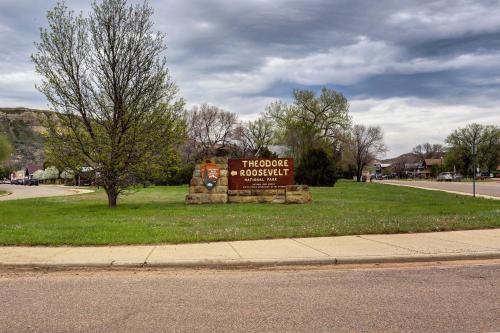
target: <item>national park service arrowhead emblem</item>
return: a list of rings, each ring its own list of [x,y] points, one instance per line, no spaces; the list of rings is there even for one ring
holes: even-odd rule
[[[200,169],[203,182],[206,188],[209,190],[213,189],[217,184],[217,182],[220,176],[220,168],[214,163],[210,161],[207,161],[206,163],[202,165]]]

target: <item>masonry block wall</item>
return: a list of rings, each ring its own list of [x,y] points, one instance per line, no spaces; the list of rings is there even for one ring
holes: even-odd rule
[[[194,170],[189,189],[189,193],[186,197],[186,203],[189,204],[218,203],[228,203],[228,171],[227,158],[211,158],[204,161],[210,161],[216,164],[220,169],[220,176],[215,187],[210,190],[205,187],[201,173],[201,167],[202,163],[196,165]]]

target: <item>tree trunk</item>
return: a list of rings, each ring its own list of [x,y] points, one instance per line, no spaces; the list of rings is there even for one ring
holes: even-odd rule
[[[109,190],[107,191],[108,199],[108,207],[111,208],[115,208],[117,204],[117,200],[118,194],[113,190]]]
[[[362,169],[358,167],[356,176],[357,180],[357,182],[361,182],[362,178]]]

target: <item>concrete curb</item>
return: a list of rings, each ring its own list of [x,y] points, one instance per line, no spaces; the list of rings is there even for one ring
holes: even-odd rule
[[[73,195],[85,194],[89,193],[93,193],[97,190],[78,187],[69,186],[63,185],[42,185],[45,186],[52,186],[64,189],[75,193]]]
[[[100,269],[122,269],[173,268],[224,269],[244,269],[289,266],[318,266],[335,265],[368,264],[405,263],[417,263],[443,261],[476,260],[500,259],[500,252],[492,252],[490,253],[473,253],[467,254],[459,253],[419,255],[410,256],[364,257],[312,258],[286,259],[265,259],[243,260],[179,260],[167,262],[155,263],[121,263],[117,264],[97,263],[65,263],[61,264],[49,263],[21,263],[17,264],[13,263],[6,264],[0,263],[0,270],[13,269],[47,269],[66,270],[91,268]]]

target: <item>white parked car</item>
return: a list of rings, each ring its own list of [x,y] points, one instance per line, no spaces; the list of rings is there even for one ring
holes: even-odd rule
[[[437,177],[437,181],[452,181],[454,178],[452,174],[453,173],[447,172],[441,172]]]

